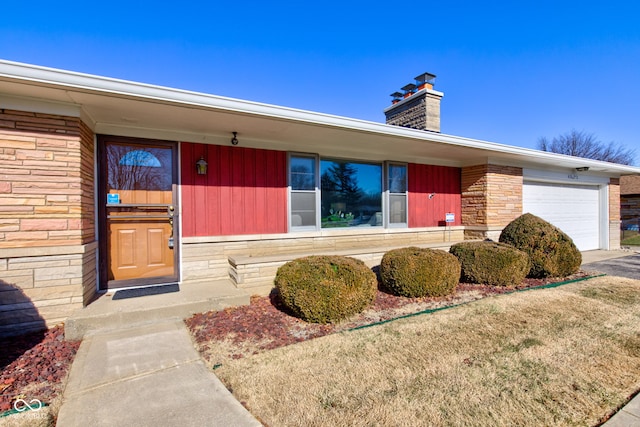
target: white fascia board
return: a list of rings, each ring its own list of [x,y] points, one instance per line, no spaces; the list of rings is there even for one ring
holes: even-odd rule
[[[107,96],[119,96],[181,106],[227,111],[242,114],[262,116],[275,119],[291,121],[397,137],[428,141],[485,151],[487,156],[504,154],[516,156],[529,163],[562,167],[588,167],[616,174],[640,174],[640,168],[556,154],[491,142],[414,129],[315,112],[183,90],[44,67],[8,61],[0,60],[0,78],[20,82],[31,82],[59,88],[92,93],[101,93]]]
[[[4,95],[0,98],[0,108],[7,109],[33,112],[37,113],[68,116],[69,117],[81,117],[81,107],[78,105],[70,103],[56,102],[32,98],[16,97]]]

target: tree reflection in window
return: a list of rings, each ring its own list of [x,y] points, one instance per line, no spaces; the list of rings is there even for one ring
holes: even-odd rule
[[[171,158],[172,152],[170,148],[150,147],[141,147],[118,144],[110,144],[106,146],[107,166],[107,192],[113,190],[117,191],[124,190],[139,190],[164,191],[171,190],[172,182]]]
[[[332,160],[321,160],[321,214],[322,228],[364,226],[382,226],[382,169],[381,165]]]

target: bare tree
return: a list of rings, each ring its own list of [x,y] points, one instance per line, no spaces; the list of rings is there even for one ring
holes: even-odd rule
[[[627,165],[633,165],[635,160],[635,151],[632,149],[628,149],[622,145],[611,142],[607,144],[599,140],[593,133],[573,130],[553,138],[550,142],[545,136],[538,139],[538,148],[543,151],[551,152],[620,164]]]

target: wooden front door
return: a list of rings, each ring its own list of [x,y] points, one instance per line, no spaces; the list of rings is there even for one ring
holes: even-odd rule
[[[103,219],[103,245],[104,255],[101,260],[103,267],[102,277],[110,288],[172,283],[178,282],[177,259],[178,243],[176,197],[176,145],[168,143],[100,136],[99,141],[102,160],[102,190],[101,199]]]

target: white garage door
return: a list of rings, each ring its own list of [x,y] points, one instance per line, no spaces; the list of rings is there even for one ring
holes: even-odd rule
[[[525,182],[523,186],[523,213],[531,213],[555,225],[571,237],[578,248],[583,251],[600,248],[600,205],[599,188],[596,186],[555,184],[534,182]]]

